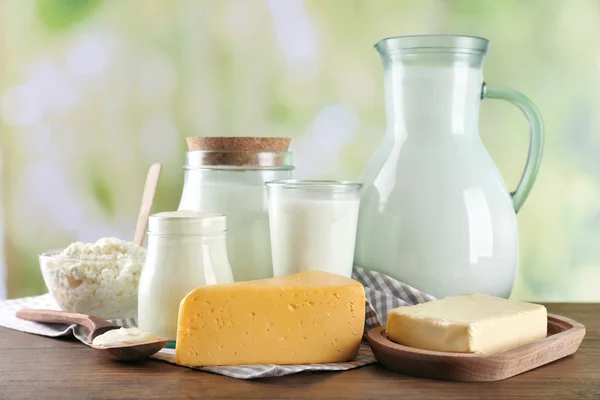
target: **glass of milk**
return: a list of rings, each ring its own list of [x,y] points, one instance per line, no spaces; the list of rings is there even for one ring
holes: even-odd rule
[[[266,182],[268,193],[268,203],[273,272],[276,277],[311,270],[322,270],[351,278],[360,198],[360,191],[362,184],[354,182],[336,181],[284,180]]]

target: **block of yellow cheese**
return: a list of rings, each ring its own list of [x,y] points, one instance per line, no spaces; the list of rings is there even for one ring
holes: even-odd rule
[[[188,294],[181,302],[179,311],[176,348],[176,363],[185,366],[206,366],[252,364],[299,364],[349,361],[356,357],[363,334],[365,313],[365,296],[363,286],[357,281],[335,274],[319,271],[309,271],[288,276],[229,284],[198,287]]]
[[[518,347],[546,337],[547,331],[547,312],[545,306],[478,294],[450,297],[413,306],[395,308],[389,312],[386,330],[389,339],[397,343],[415,348],[435,351],[491,354]]]

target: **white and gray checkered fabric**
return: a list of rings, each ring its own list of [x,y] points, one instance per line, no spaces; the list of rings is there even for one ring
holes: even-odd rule
[[[365,333],[371,329],[386,323],[388,312],[394,308],[422,303],[435,299],[433,296],[429,295],[384,274],[368,270],[355,266],[353,270],[352,278],[364,284],[367,302],[365,320]]]
[[[366,309],[365,332],[384,323],[389,310],[396,307],[416,304],[428,301],[434,298],[383,274],[354,267],[353,278],[364,285],[367,301]],[[76,325],[43,324],[22,320],[16,317],[14,313],[23,308],[29,308],[58,310],[59,308],[50,294],[39,296],[8,300],[0,302],[0,326],[20,331],[51,337],[73,335],[82,342],[87,344],[87,329]],[[201,367],[192,369],[210,372],[240,379],[250,379],[280,376],[306,371],[343,371],[374,363],[376,360],[367,343],[363,340],[358,355],[353,361],[342,363],[311,364],[299,365],[248,365],[217,367]],[[169,363],[175,364],[175,349],[163,349],[152,357]],[[110,321],[124,327],[137,326],[136,319],[125,319],[112,320]]]

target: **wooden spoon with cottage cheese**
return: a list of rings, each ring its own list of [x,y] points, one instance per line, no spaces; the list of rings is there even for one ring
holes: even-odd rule
[[[23,309],[15,313],[18,318],[41,323],[74,324],[83,326],[89,329],[88,344],[93,348],[116,360],[125,361],[136,361],[144,359],[158,352],[168,343],[168,339],[156,336],[150,333],[146,333],[134,328],[123,328],[107,321],[90,315],[51,310]]]

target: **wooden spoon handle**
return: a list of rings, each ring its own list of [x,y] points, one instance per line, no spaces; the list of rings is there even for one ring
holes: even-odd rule
[[[21,309],[16,314],[17,317],[23,319],[36,322],[66,324],[76,324],[81,325],[87,328],[92,332],[104,327],[116,327],[116,325],[99,318],[85,314],[51,310],[29,309]]]
[[[144,187],[140,209],[138,216],[133,242],[140,246],[142,246],[148,220],[152,207],[162,167],[161,163],[153,163],[149,169]]]

